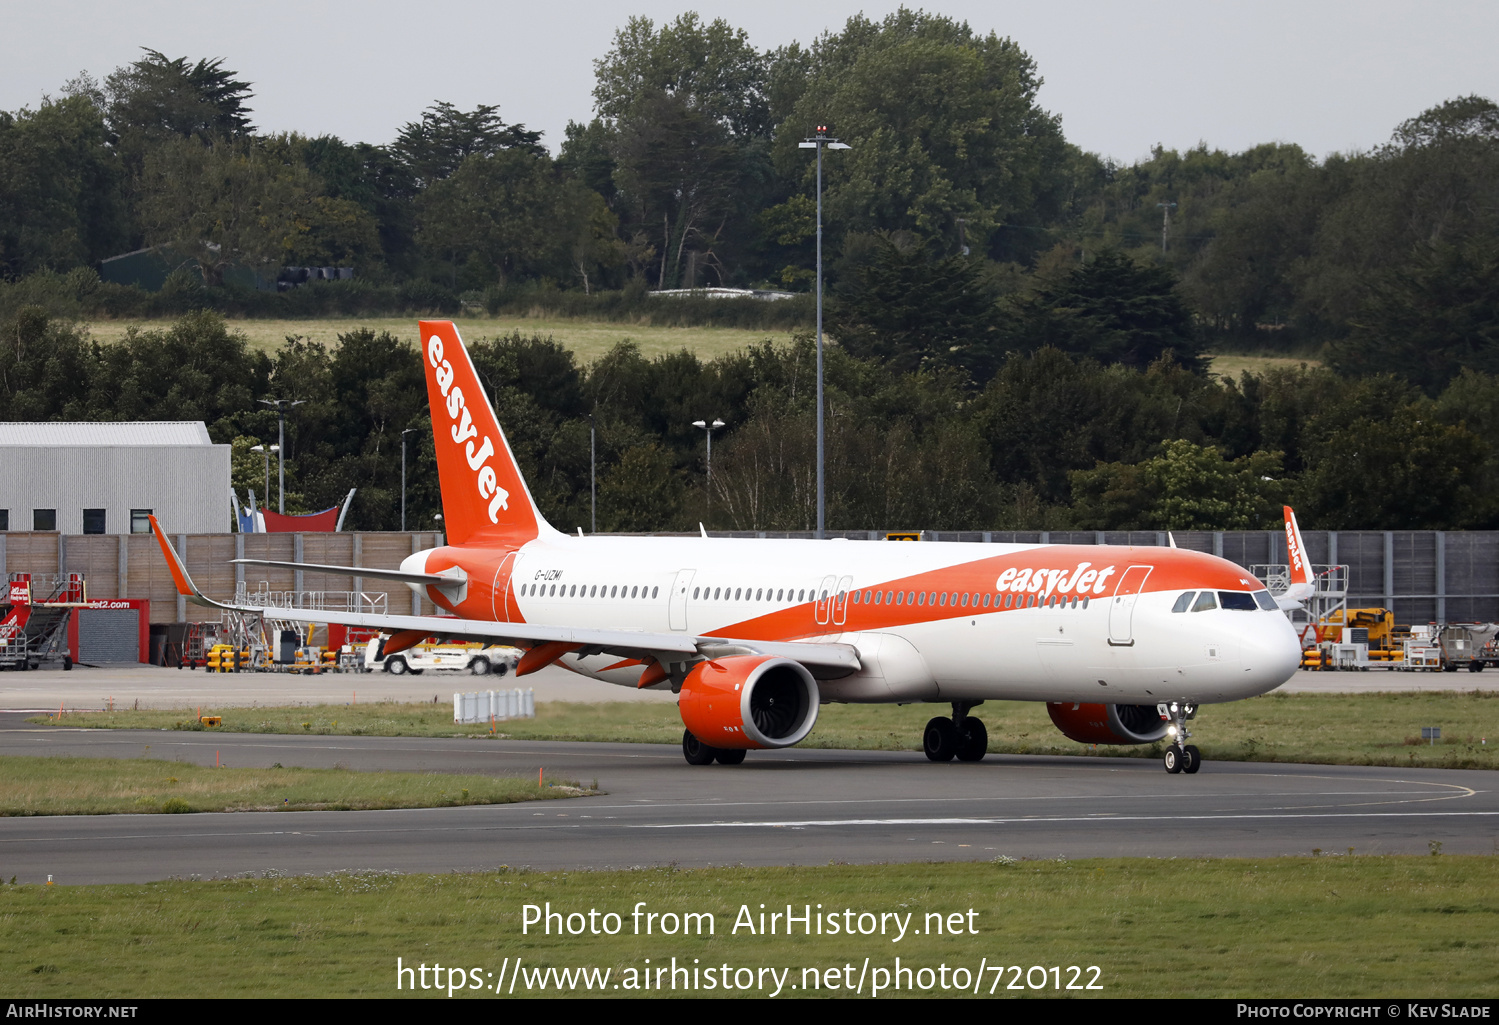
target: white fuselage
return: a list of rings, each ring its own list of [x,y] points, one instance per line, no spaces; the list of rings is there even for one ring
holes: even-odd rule
[[[508,582],[495,581],[530,624],[681,633],[686,636],[842,642],[858,649],[860,671],[817,681],[823,701],[878,702],[1021,700],[1152,704],[1165,701],[1224,702],[1267,692],[1289,679],[1300,661],[1300,645],[1283,612],[1261,608],[1172,612],[1179,595],[1192,590],[1264,591],[1244,569],[1210,556],[1164,548],[738,539],[577,537],[550,533],[521,547],[508,567]],[[635,687],[641,664],[598,654],[566,656],[559,664],[590,677]],[[424,552],[407,562],[423,566]]]

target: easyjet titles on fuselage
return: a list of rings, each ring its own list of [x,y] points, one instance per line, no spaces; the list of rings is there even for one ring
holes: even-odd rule
[[[1094,595],[1104,595],[1108,578],[1116,572],[1115,566],[1111,565],[1099,570],[1090,569],[1092,563],[1084,561],[1079,563],[1074,570],[1060,569],[1014,567],[1004,570],[996,580],[996,590],[1001,591],[1038,593],[1044,596],[1076,592],[1080,597],[1087,593]]]

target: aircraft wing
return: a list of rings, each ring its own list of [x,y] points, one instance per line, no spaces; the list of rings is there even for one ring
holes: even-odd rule
[[[749,653],[785,656],[812,668],[848,673],[861,669],[857,648],[850,644],[794,641],[763,641],[717,637],[696,637],[679,633],[569,627],[466,619],[449,616],[396,615],[243,605],[216,601],[205,596],[192,581],[179,557],[152,515],[149,521],[165,556],[179,594],[194,604],[274,619],[364,627],[391,633],[395,642],[386,646],[387,653],[401,650],[428,636],[477,640],[529,649],[517,670],[523,673],[538,669],[566,653],[592,654],[601,653],[666,663]],[[363,568],[302,566],[310,570],[378,575]]]

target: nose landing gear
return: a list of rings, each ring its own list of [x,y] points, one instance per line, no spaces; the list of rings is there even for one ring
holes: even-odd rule
[[[1183,702],[1172,702],[1158,706],[1162,716],[1174,720],[1169,730],[1174,739],[1163,755],[1163,766],[1168,773],[1175,774],[1180,773],[1195,774],[1201,767],[1201,756],[1198,747],[1184,742],[1192,736],[1186,722],[1195,716],[1196,706]]]
[[[953,718],[935,717],[927,723],[923,736],[923,748],[928,759],[934,762],[947,762],[956,757],[959,761],[977,762],[987,754],[987,731],[982,721],[967,714],[973,707],[983,702],[953,702]]]

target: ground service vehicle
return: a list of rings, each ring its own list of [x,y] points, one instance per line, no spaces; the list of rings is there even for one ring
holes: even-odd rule
[[[393,655],[384,652],[384,638],[374,638],[366,643],[363,659],[366,670],[382,670],[393,675],[419,674],[428,669],[466,671],[474,675],[490,675],[505,676],[510,672],[518,658],[519,653],[513,648],[477,643],[420,643]]]
[[[980,760],[987,749],[987,729],[971,711],[988,699],[1041,700],[1064,735],[1086,743],[1168,743],[1162,759],[1168,772],[1196,772],[1201,761],[1187,728],[1199,705],[1264,694],[1292,676],[1301,654],[1297,636],[1265,586],[1240,566],[1207,554],[1173,548],[733,539],[571,536],[552,528],[536,508],[454,324],[423,320],[421,349],[434,428],[447,545],[411,555],[395,570],[241,561],[404,581],[449,615],[424,617],[305,611],[305,619],[390,630],[386,657],[432,636],[500,643],[525,649],[515,672],[523,676],[553,662],[581,675],[632,687],[669,688],[679,695],[684,756],[691,765],[740,763],[748,750],[789,747],[809,736],[822,702],[941,702],[952,709],[927,723],[922,745],[932,761]],[[1307,597],[1314,585],[1290,508],[1285,519],[1294,583],[1281,602]],[[198,592],[155,520],[151,522],[180,592],[198,604],[225,607]]]

